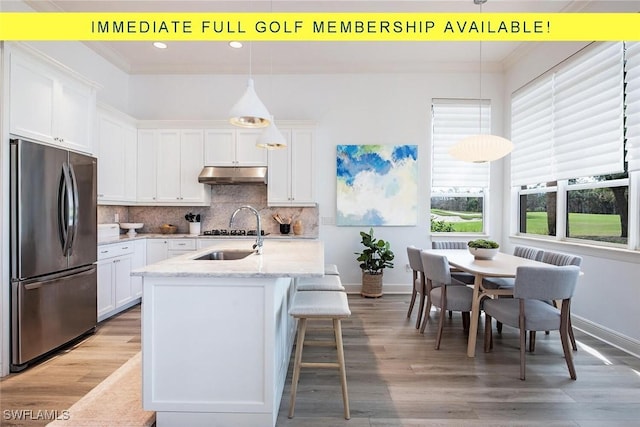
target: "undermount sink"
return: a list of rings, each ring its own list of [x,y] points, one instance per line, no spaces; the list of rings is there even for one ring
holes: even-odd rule
[[[193,259],[195,260],[236,260],[243,259],[256,252],[253,250],[217,250]]]

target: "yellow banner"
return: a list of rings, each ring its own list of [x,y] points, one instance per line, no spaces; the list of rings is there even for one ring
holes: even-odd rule
[[[491,41],[595,41],[640,40],[640,13],[422,13],[32,13],[22,13],[0,12],[0,40],[16,40],[141,41],[147,40],[212,41],[246,40],[261,41],[466,41],[484,40]]]

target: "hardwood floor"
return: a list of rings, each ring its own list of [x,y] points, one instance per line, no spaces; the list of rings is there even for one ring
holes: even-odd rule
[[[553,332],[547,336],[538,332],[535,354],[527,354],[527,381],[519,380],[518,330],[505,327],[501,336],[494,332],[494,348],[492,353],[484,354],[480,336],[475,359],[465,357],[467,338],[462,331],[462,321],[459,313],[446,321],[440,351],[434,350],[438,313],[433,311],[424,336],[415,329],[415,309],[411,320],[406,319],[409,295],[386,295],[379,299],[366,299],[353,295],[348,297],[353,317],[343,321],[343,331],[351,412],[351,421],[342,420],[342,405],[338,373],[330,370],[302,372],[297,393],[295,418],[287,419],[290,377],[282,400],[277,425],[284,427],[348,426],[353,427],[439,426],[443,425],[480,426],[544,425],[549,426],[637,426],[640,418],[640,360],[577,331],[579,350],[574,353],[578,380],[574,381],[569,378],[558,334]],[[325,348],[315,348],[305,355],[313,361],[311,352],[333,354]]]
[[[454,425],[459,426],[637,426],[640,413],[640,360],[576,331],[579,348],[574,354],[578,378],[575,382],[569,378],[557,333],[538,334],[535,354],[527,354],[527,381],[519,381],[518,331],[505,326],[502,336],[496,334],[493,353],[484,354],[479,343],[476,359],[466,358],[466,339],[459,314],[446,322],[440,351],[433,350],[438,314],[433,311],[424,336],[415,329],[415,312],[412,320],[406,320],[409,295],[386,295],[379,299],[367,299],[351,294],[349,301],[353,315],[342,323],[352,419],[347,421],[342,418],[342,402],[338,372],[333,370],[303,370],[299,381],[295,418],[287,419],[291,367],[277,422],[278,427],[372,426],[377,427]],[[3,379],[0,383],[0,426],[40,426],[48,424],[46,420],[21,421],[7,420],[5,409],[63,411],[140,350],[140,309],[136,307],[117,317],[102,323],[97,332],[73,349],[26,371]],[[305,360],[333,360],[334,352],[324,347],[305,347]],[[330,335],[329,323],[316,322],[309,326],[314,336]]]
[[[99,324],[96,332],[68,349],[49,359],[22,372],[5,377],[0,382],[0,426],[22,427],[43,426],[49,423],[56,414],[63,418],[63,412],[138,352],[141,348],[140,333],[140,324],[141,314],[139,305],[123,313]]]

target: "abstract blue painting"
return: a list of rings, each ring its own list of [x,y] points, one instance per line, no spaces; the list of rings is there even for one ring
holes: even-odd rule
[[[336,226],[408,226],[417,224],[417,186],[418,180],[417,145],[337,145],[337,205]]]

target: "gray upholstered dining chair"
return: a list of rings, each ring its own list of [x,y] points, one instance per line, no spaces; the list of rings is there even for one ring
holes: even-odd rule
[[[566,266],[571,265],[580,267],[582,262],[582,257],[574,255],[550,251],[545,251],[542,257],[541,261],[548,264],[559,266]],[[570,313],[569,316],[569,336],[573,350],[577,352],[577,346],[571,321]],[[531,331],[530,347],[530,351],[534,351],[535,347],[535,331]],[[555,300],[551,300],[550,302],[555,305]]]
[[[470,321],[470,312],[472,307],[473,295],[473,290],[452,278],[448,261],[446,256],[438,255],[422,250],[421,255],[425,278],[425,291],[427,295],[427,302],[425,308],[425,315],[420,329],[423,334],[428,321],[431,305],[441,308],[440,313],[435,349],[439,349],[441,340],[444,323],[444,313],[448,310],[462,312],[463,324],[463,329],[468,332]]]
[[[467,242],[463,241],[432,241],[432,249],[467,249],[468,247]],[[472,274],[465,272],[459,272],[454,267],[451,271],[454,279],[465,284],[474,284],[475,276]]]
[[[487,289],[513,289],[515,281],[515,279],[510,277],[488,277],[483,279],[482,286]],[[541,261],[544,253],[543,250],[535,248],[522,246],[516,246],[512,255],[524,258]],[[502,333],[502,324],[497,321],[497,329],[498,333]]]
[[[407,246],[407,253],[410,267],[412,271],[412,294],[407,314],[407,318],[410,318],[413,310],[417,295],[420,294],[420,300],[417,314],[416,325],[416,329],[420,328],[425,302],[425,296],[424,271],[421,256],[421,249],[414,246]]]
[[[483,279],[483,287],[487,289],[512,289],[515,282],[514,278],[496,277],[488,277]],[[513,251],[513,255],[518,257],[541,261],[545,252],[540,249],[522,246],[516,246]]]
[[[577,378],[569,345],[568,333],[570,308],[570,302],[575,290],[580,268],[571,265],[558,267],[518,267],[516,275],[514,290],[514,298],[485,299],[483,306],[485,314],[485,338],[484,342],[485,352],[489,352],[492,347],[492,338],[491,317],[503,323],[520,329],[520,379],[525,380],[526,331],[549,330],[559,330],[565,359],[571,378],[575,380]],[[560,309],[548,304],[546,300],[562,300],[562,304]]]

